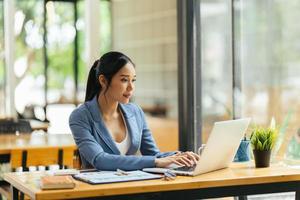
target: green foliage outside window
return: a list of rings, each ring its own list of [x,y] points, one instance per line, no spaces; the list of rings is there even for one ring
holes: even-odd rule
[[[74,30],[74,7],[72,2],[48,2],[47,9],[52,9],[50,13],[48,10],[47,21],[47,25],[48,41],[47,45],[48,61],[48,84],[49,90],[54,89],[62,90],[64,86],[64,81],[68,78],[74,82],[74,73],[73,69],[74,59],[74,38],[70,41],[64,42],[66,41],[61,42],[61,38],[71,34],[62,32],[62,33],[55,36],[60,39],[50,41],[49,38],[51,33],[55,28],[59,30],[64,30],[63,27],[70,26]],[[19,82],[26,74],[35,77],[44,74],[44,68],[43,45],[36,47],[34,47],[28,43],[27,38],[33,26],[37,27],[38,31],[39,39],[43,39],[43,1],[31,0],[24,1],[20,0],[16,2],[16,12],[20,12],[24,18],[20,33],[16,36],[15,47],[15,56],[16,60],[26,56],[28,67],[23,77],[19,77]],[[77,1],[78,15],[77,25],[78,30],[78,72],[79,88],[84,89],[89,66],[86,66],[84,58],[85,44],[84,11],[85,1]],[[110,2],[106,1],[102,1],[99,10],[101,17],[100,42],[99,46],[102,53],[110,50],[111,41],[110,14]],[[4,77],[4,67],[1,67],[2,63],[0,63],[0,76]],[[0,26],[3,27],[2,16],[0,16]],[[0,29],[0,41],[3,34],[3,29]],[[0,44],[0,51],[3,48]],[[2,80],[0,77],[0,85]]]

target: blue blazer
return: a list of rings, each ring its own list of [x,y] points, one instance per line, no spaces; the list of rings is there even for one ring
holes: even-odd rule
[[[126,104],[118,104],[123,114],[131,140],[131,144],[125,156],[121,154],[104,123],[100,110],[98,106],[97,95],[91,101],[87,101],[72,112],[69,119],[69,125],[81,156],[83,167],[87,168],[89,167],[93,167],[100,170],[114,170],[118,169],[129,170],[135,170],[150,167],[155,167],[155,158],[168,156],[174,154],[175,152],[160,153],[160,152],[155,143],[151,133],[146,123],[144,114],[140,107],[132,103]],[[143,156],[135,156],[139,149]]]

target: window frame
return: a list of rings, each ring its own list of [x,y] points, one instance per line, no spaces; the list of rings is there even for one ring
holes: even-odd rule
[[[202,114],[202,95],[201,50],[201,19],[200,6],[201,0],[191,0],[187,1],[183,0],[177,0],[178,46],[178,85],[179,127],[179,149],[182,151],[190,150],[196,152],[202,143],[202,127],[203,123]],[[235,20],[236,16],[234,7],[236,3],[239,3],[239,0],[229,0],[230,4],[230,17],[231,47],[230,47],[232,58],[232,99],[233,119],[240,118],[242,110],[239,99],[239,95],[242,91],[241,66],[237,58],[236,60],[239,46],[235,42],[235,23],[237,23]]]

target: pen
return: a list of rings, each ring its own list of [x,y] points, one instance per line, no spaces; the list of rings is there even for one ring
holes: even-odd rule
[[[80,170],[80,173],[91,172],[95,172],[100,170],[94,169],[82,169],[84,170]]]
[[[129,173],[120,169],[117,169],[115,174],[118,175],[128,175]]]
[[[170,170],[167,170],[164,174],[164,180],[168,180],[166,181],[170,180],[174,180],[176,178],[176,174]]]

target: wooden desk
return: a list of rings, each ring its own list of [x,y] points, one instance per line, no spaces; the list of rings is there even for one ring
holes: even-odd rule
[[[99,197],[96,199],[131,199],[137,196],[144,195],[149,196],[153,199],[196,199],[231,196],[240,196],[252,194],[271,193],[293,191],[297,192],[296,198],[299,199],[300,181],[300,169],[295,169],[281,165],[274,165],[269,168],[265,168],[257,169],[253,167],[253,164],[248,163],[244,164],[234,164],[229,168],[209,173],[194,177],[188,177],[178,176],[175,181],[153,180],[120,183],[116,183],[97,185],[92,185],[77,181],[75,189],[57,190],[40,190],[38,184],[39,177],[43,174],[40,172],[14,173],[5,174],[5,180],[9,182],[12,186],[13,192],[13,199],[17,198],[18,191],[22,192],[34,199],[62,199],[81,198],[85,199],[95,197]]]

